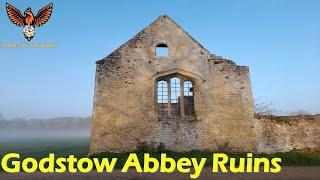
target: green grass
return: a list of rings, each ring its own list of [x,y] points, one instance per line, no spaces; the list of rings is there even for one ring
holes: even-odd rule
[[[65,137],[61,138],[43,137],[32,138],[6,138],[0,139],[0,160],[5,154],[15,152],[21,155],[21,160],[27,157],[32,157],[38,160],[48,156],[49,153],[54,153],[56,157],[67,157],[74,154],[76,158],[86,157],[88,153],[89,143],[89,138],[79,137]],[[273,154],[260,153],[254,154],[254,157],[264,157],[270,159],[276,157],[282,158],[282,166],[294,165],[299,166],[320,166],[320,152],[287,152],[285,153],[271,153]],[[140,163],[143,164],[143,156],[144,152],[148,152],[153,157],[160,159],[160,152],[166,153],[168,157],[174,158],[176,160],[183,157],[200,159],[203,158],[207,158],[206,165],[211,167],[213,159],[212,154],[215,152],[204,151],[175,152],[161,148],[149,151],[145,149],[136,150],[132,152],[137,153]],[[102,158],[106,157],[111,158],[118,158],[116,166],[117,168],[121,168],[126,161],[130,152],[122,153],[117,153],[106,152],[102,153],[94,154],[90,156],[91,158],[95,157]],[[227,156],[237,158],[246,157],[246,153],[227,153]]]
[[[87,156],[88,152],[89,142],[89,138],[83,138],[85,137],[79,138],[72,137],[60,138],[55,138],[51,137],[47,138],[43,138],[39,138],[21,139],[8,139],[5,141],[0,141],[0,157],[8,153],[14,152],[20,154],[22,158],[29,157],[33,157],[36,159],[40,159],[44,157],[48,156],[49,153],[54,153],[58,157],[63,157],[71,155],[75,155],[77,157],[83,157]]]
[[[9,153],[16,153],[20,154],[20,160],[24,159],[27,157],[33,157],[38,161],[44,157],[48,157],[49,153],[54,153],[56,157],[67,157],[70,155],[74,155],[78,158],[85,157],[88,155],[89,141],[89,137],[42,137],[22,137],[16,138],[18,137],[0,138],[0,159],[5,155]],[[0,167],[0,173],[2,170],[0,165]]]
[[[285,152],[283,153],[273,153],[269,154],[265,153],[257,153],[252,156],[258,158],[262,158],[262,157],[266,158],[271,159],[275,157],[278,157],[282,159],[281,166],[320,166],[320,153],[314,153],[292,152]],[[180,152],[176,152],[168,150],[164,150],[160,152],[158,151],[149,151],[151,157],[154,157],[160,160],[160,153],[166,153],[167,157],[171,157],[177,161],[179,159],[183,157],[190,158],[197,158],[198,162],[202,158],[206,158],[206,166],[212,166],[213,162],[213,152],[207,151],[196,151]],[[124,153],[117,153],[105,152],[91,155],[90,157],[93,158],[95,157],[100,159],[105,157],[112,158],[117,158],[118,160],[116,167],[121,169],[125,163],[130,152]],[[235,158],[239,161],[239,158],[246,158],[248,154],[244,153],[226,153],[229,158]],[[132,151],[137,154],[140,164],[143,164],[143,160],[144,152],[138,151]]]

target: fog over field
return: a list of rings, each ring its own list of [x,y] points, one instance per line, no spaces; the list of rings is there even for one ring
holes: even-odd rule
[[[56,156],[66,157],[71,154],[80,157],[85,157],[88,152],[90,129],[90,125],[91,117],[63,117],[47,119],[29,119],[19,118],[8,120],[0,117],[0,157],[11,152],[19,153],[23,158],[28,157],[34,157],[39,159],[45,157],[50,153],[55,153]]]
[[[6,120],[0,117],[0,139],[15,138],[19,138],[23,139],[32,137],[33,138],[61,137],[89,137],[90,133],[90,125],[91,117],[60,117],[56,118],[46,119],[30,119],[18,118],[10,120]]]

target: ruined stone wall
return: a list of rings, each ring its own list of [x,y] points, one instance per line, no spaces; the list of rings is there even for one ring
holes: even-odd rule
[[[90,153],[105,151],[129,151],[135,149],[141,144],[147,144],[156,146],[163,142],[166,148],[178,151],[197,149],[206,149],[215,150],[224,145],[234,151],[256,151],[256,139],[253,127],[252,95],[248,68],[237,65],[231,61],[212,55],[192,38],[173,21],[166,16],[162,16],[104,59],[97,62],[94,102],[90,149]],[[170,74],[180,74],[191,79],[195,82],[194,91],[196,118],[191,120],[181,118],[159,119],[156,114],[156,78]],[[161,43],[167,44],[169,49],[169,57],[155,57],[155,47]]]
[[[320,115],[301,115],[299,116],[278,116],[280,117],[272,116],[267,116],[259,117],[255,118],[255,129],[257,133],[258,137],[258,152],[281,152],[294,150],[315,149],[320,149]]]
[[[202,147],[206,147],[210,149],[216,149],[225,144],[228,145],[228,150],[233,151],[256,151],[256,135],[253,129],[254,120],[253,115],[252,93],[248,67],[244,66],[238,66],[232,61],[223,59],[220,57],[213,56],[209,59],[210,75],[207,81],[203,83],[202,104],[203,123],[207,130],[203,138],[207,138],[203,140]]]

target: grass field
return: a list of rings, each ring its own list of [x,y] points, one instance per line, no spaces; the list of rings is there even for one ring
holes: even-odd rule
[[[89,142],[89,137],[77,137],[73,136],[67,137],[51,137],[46,136],[44,137],[12,137],[0,138],[0,157],[8,153],[12,152],[19,153],[22,158],[27,157],[33,157],[37,159],[40,159],[44,157],[48,156],[49,153],[54,153],[58,157],[66,157],[69,155],[74,155],[77,157],[82,157],[87,156],[88,152]]]
[[[5,137],[0,138],[0,158],[2,158],[5,154],[13,152],[21,154],[21,159],[28,157],[32,157],[38,160],[42,158],[47,157],[49,153],[54,153],[56,157],[67,157],[74,154],[77,159],[88,155],[89,141],[89,137],[85,136],[69,136],[63,137],[44,136],[24,137],[19,136],[19,137]],[[283,161],[281,165],[316,166],[320,166],[320,152],[289,152],[287,153],[279,153],[267,154],[263,153],[255,154],[254,157],[267,157],[265,158],[281,157]],[[152,157],[160,158],[160,152],[166,153],[170,157],[177,159],[183,157],[187,157],[189,158],[194,157],[198,159],[203,158],[207,158],[206,164],[211,166],[212,160],[212,152],[201,151],[179,152],[175,152],[163,149],[149,151]],[[130,153],[111,153],[107,152],[105,153],[96,154],[91,157],[96,157],[100,158],[105,157],[117,157],[118,159],[117,168],[122,167]],[[234,157],[238,158],[243,157],[247,157],[245,153],[236,154],[234,153],[228,153],[229,157]],[[133,151],[138,154],[139,159],[143,162],[143,152],[148,151],[142,148],[142,150]]]
[[[265,153],[257,153],[252,156],[258,158],[266,158],[271,159],[277,157],[282,158],[281,166],[320,166],[320,154],[312,152],[313,153],[301,152],[281,152],[277,153],[273,153],[269,154]],[[168,150],[161,151],[149,151],[150,156],[157,158],[160,162],[160,154],[165,152],[167,156],[177,160],[184,157],[189,158],[195,158],[199,161],[202,158],[206,158],[207,160],[205,164],[207,166],[212,166],[213,162],[213,152],[209,151],[196,151],[180,152],[176,152]],[[100,158],[109,157],[113,157],[118,159],[116,166],[118,168],[122,168],[125,163],[130,153],[114,153],[107,152],[103,153],[99,153],[90,156]],[[229,158],[236,158],[236,164],[238,164],[240,158],[246,158],[248,154],[244,153],[226,153]],[[137,154],[140,164],[144,165],[143,164],[144,151],[137,150],[133,152]]]

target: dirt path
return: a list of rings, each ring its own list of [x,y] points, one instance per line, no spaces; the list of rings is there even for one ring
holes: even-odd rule
[[[22,173],[16,174],[0,173],[0,179],[17,180],[24,179],[22,180],[51,179],[71,179],[78,180],[85,179],[83,180],[92,179],[118,179],[128,180],[127,179],[133,180],[146,179],[158,180],[163,179],[169,180],[167,179],[189,179],[189,174],[184,174],[176,172],[175,173],[167,174],[159,173],[151,174],[137,173],[133,171],[129,171],[127,174],[121,173],[118,169],[112,173],[101,173],[93,172],[85,174],[81,173],[74,173],[76,174],[66,173],[60,174],[54,173],[46,174],[38,172],[32,174]],[[288,167],[283,167],[282,171],[278,174],[266,173],[259,173],[249,174],[245,173],[241,174],[225,173],[227,174],[217,173],[212,173],[209,168],[204,169],[200,177],[200,179],[249,179],[297,179],[311,179],[320,180],[320,166],[290,166]]]

